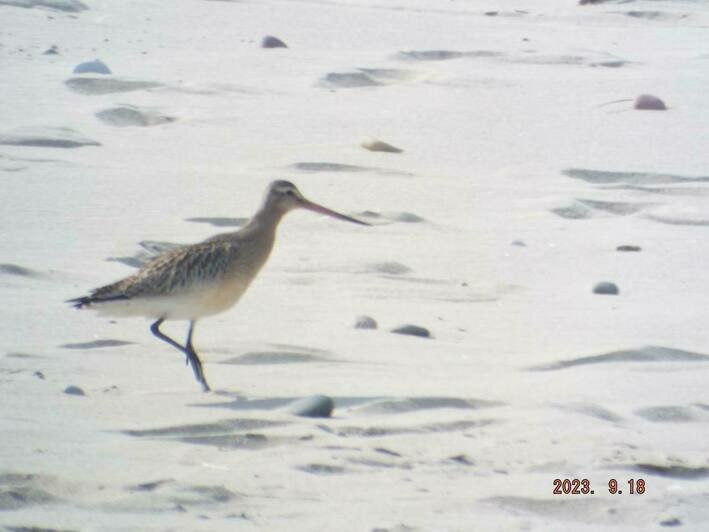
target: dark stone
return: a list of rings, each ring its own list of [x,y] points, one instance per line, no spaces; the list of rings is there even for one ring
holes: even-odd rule
[[[643,249],[639,246],[633,245],[621,245],[616,248],[617,251],[624,252],[639,252]]]
[[[593,293],[597,294],[606,295],[619,295],[619,289],[617,285],[611,282],[600,282],[595,285],[593,289]]]
[[[92,61],[81,63],[73,69],[73,73],[77,74],[88,73],[103,74],[108,75],[112,74],[111,70],[106,66],[108,65],[97,59]]]
[[[65,394],[71,395],[84,396],[86,395],[84,391],[79,387],[77,386],[71,385],[67,387],[66,387],[64,391]]]
[[[288,409],[292,414],[303,417],[308,417],[325,418],[330,417],[334,409],[334,402],[332,398],[322,395],[313,395],[295,401],[289,405]]]
[[[431,338],[431,334],[429,330],[423,327],[409,324],[410,325],[405,325],[392,329],[391,332],[396,334],[409,335],[415,336],[423,338]]]
[[[635,101],[634,108],[638,110],[667,110],[666,104],[659,98],[652,95],[644,94],[638,96]]]
[[[355,329],[377,329],[378,325],[375,319],[369,316],[363,315],[357,317],[355,324]]]
[[[261,44],[262,48],[289,48],[283,41],[276,37],[270,35],[266,35],[268,36],[263,37]]]

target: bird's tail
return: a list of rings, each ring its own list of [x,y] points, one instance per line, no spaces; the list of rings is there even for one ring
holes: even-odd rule
[[[64,301],[69,304],[74,308],[79,309],[85,308],[90,306],[95,300],[92,296],[85,296]]]
[[[121,293],[116,294],[114,293],[103,293],[108,289],[113,288],[113,285],[99,289],[98,289],[87,296],[66,300],[65,302],[70,304],[73,308],[80,309],[91,307],[94,303],[104,303],[113,301],[130,299],[130,297]]]

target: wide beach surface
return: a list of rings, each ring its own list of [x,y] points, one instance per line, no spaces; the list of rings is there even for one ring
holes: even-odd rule
[[[584,5],[562,0],[456,1],[417,0],[219,1],[0,0],[0,526],[8,530],[158,530],[547,531],[709,530],[709,151],[709,5],[699,1],[642,0]],[[285,217],[271,259],[239,304],[229,312],[198,322],[195,341],[214,392],[202,393],[179,353],[150,335],[147,319],[113,320],[70,309],[63,301],[130,274],[158,243],[191,243],[237,227],[256,210],[268,183],[274,179],[290,179],[310,199],[373,224],[366,228],[299,211]],[[335,399],[331,418],[295,417],[290,402],[318,394]],[[587,479],[594,494],[554,494],[554,479]],[[663,99],[667,110],[636,110],[633,101],[644,93]],[[397,153],[362,148],[362,137],[378,139],[403,150]],[[99,59],[112,73],[74,72],[76,66]],[[391,333],[402,324],[424,327],[430,338]],[[261,48],[266,34],[280,38],[288,48]],[[361,315],[374,317],[378,329],[354,328]],[[185,322],[172,322],[164,330],[182,340]],[[617,295],[593,293],[602,281],[615,284]],[[612,478],[622,493],[608,493]]]

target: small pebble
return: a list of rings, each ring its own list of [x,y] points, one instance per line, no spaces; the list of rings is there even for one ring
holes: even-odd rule
[[[431,338],[431,334],[429,330],[423,327],[415,325],[405,325],[392,329],[391,332],[396,334],[409,335],[415,336],[423,338]]]
[[[107,75],[112,73],[108,66],[100,60],[96,59],[97,60],[81,63],[74,68],[73,73],[77,74],[84,73],[106,74]]]
[[[370,151],[379,152],[396,153],[400,153],[404,150],[387,143],[377,139],[370,137],[365,137],[360,141],[360,146]]]
[[[85,396],[86,395],[84,391],[80,387],[72,385],[66,387],[64,391],[65,394],[81,396]]]
[[[273,36],[268,35],[262,38],[261,48],[289,48],[283,41],[278,38]]]
[[[616,248],[617,251],[624,252],[639,252],[643,249],[639,246],[633,245],[621,245]]]
[[[638,96],[635,101],[634,108],[638,110],[667,110],[666,104],[659,98],[652,95],[644,94]]]
[[[614,283],[610,282],[600,282],[595,285],[593,289],[593,293],[597,294],[608,295],[619,295],[619,290],[618,286]]]
[[[288,411],[293,414],[299,416],[304,417],[325,418],[330,417],[334,409],[334,402],[332,398],[322,395],[315,395],[299,399],[291,403],[288,407]]]
[[[40,371],[36,371],[33,373],[33,377],[34,376],[41,380],[45,380],[45,375]]]
[[[511,242],[511,245],[521,247],[526,247],[526,243],[524,241],[520,240],[513,240],[515,241]]]
[[[59,53],[58,48],[56,45],[52,45],[50,48],[43,52],[43,55],[58,55]]]
[[[356,318],[355,327],[357,329],[377,329],[378,325],[375,319],[369,316],[363,315]]]
[[[676,518],[671,518],[663,520],[659,523],[661,526],[668,527],[682,526],[682,522],[680,519]]]

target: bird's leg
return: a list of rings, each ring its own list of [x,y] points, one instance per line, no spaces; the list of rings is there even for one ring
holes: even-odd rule
[[[160,339],[166,342],[177,349],[186,354],[186,349],[181,345],[171,338],[166,335],[160,331],[159,326],[163,323],[164,319],[161,318],[151,325],[150,329],[153,334]]]
[[[191,342],[194,324],[193,320],[190,323],[190,327],[188,335],[187,346],[182,346],[174,340],[163,333],[159,328],[165,319],[161,318],[151,325],[151,332],[157,337],[185,354],[188,362],[192,364],[193,370],[196,378],[202,385],[204,391],[209,391],[209,387],[206,382],[203,372],[201,363],[193,347]]]
[[[202,384],[203,390],[206,392],[211,390],[205,378],[201,362],[192,342],[194,327],[196,322],[193,319],[190,323],[185,349],[188,359],[192,366],[196,379]]]

